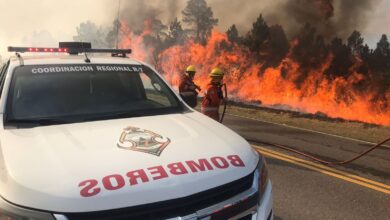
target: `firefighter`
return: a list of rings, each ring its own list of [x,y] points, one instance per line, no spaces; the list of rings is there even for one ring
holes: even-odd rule
[[[186,68],[185,74],[183,74],[179,87],[179,91],[180,95],[183,99],[189,106],[194,107],[197,105],[197,101],[198,91],[201,91],[201,88],[194,83],[193,80],[196,72],[195,65],[191,65]]]
[[[219,107],[221,103],[222,100],[224,99],[222,89],[222,82],[224,74],[221,69],[217,67],[213,69],[209,75],[210,79],[211,79],[202,101],[201,112],[217,121],[219,121]]]

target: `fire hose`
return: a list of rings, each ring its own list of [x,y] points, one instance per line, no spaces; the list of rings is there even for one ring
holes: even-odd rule
[[[318,162],[325,165],[344,165],[353,162],[366,155],[372,151],[378,148],[383,146],[386,143],[390,141],[390,137],[376,144],[370,148],[363,152],[350,159],[342,161],[327,161],[309,154],[292,148],[284,145],[273,143],[255,140],[253,140],[249,138],[245,138],[247,141],[252,142],[263,144],[275,147],[283,150],[292,152],[311,159],[314,161]],[[220,120],[221,124],[223,122],[227,107],[227,99],[228,97],[227,92],[227,88],[226,84],[223,84],[222,86],[224,90],[224,106],[222,114]]]
[[[222,84],[222,86],[224,90],[223,89],[224,93],[224,105],[222,113],[220,120],[220,123],[222,123],[226,112],[227,106],[227,100],[228,96],[227,92],[227,88],[226,84]]]
[[[347,160],[341,161],[327,161],[314,156],[292,148],[284,145],[267,142],[249,139],[246,138],[247,141],[252,142],[263,144],[271,146],[288,151],[292,152],[311,159],[317,162],[321,163],[325,165],[344,165],[352,162],[362,157],[377,148],[381,147],[386,143],[390,141],[390,137],[382,141],[363,152],[352,158]]]

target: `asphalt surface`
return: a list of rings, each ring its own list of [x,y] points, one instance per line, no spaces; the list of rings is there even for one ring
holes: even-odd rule
[[[379,148],[366,156],[350,164],[343,166],[333,166],[332,169],[342,171],[347,178],[337,178],[318,169],[313,169],[291,162],[266,155],[269,171],[269,175],[273,184],[274,207],[275,219],[373,219],[390,219],[390,194],[373,189],[369,184],[360,185],[348,179],[348,174],[354,175],[380,183],[386,187],[390,184],[390,148]],[[228,115],[225,118],[224,124],[234,130],[253,144],[286,155],[310,161],[312,160],[264,144],[264,142],[280,144],[332,161],[349,159],[372,146],[371,144],[289,127]]]

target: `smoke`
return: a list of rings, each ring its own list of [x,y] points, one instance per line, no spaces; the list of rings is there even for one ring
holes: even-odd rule
[[[242,35],[252,28],[252,24],[261,12],[269,25],[278,24],[282,25],[289,37],[293,37],[307,21],[311,23],[322,33],[331,36],[337,35],[344,38],[356,29],[361,31],[369,37],[368,41],[374,46],[382,32],[389,34],[390,15],[388,11],[390,6],[390,1],[386,0],[240,0],[206,0],[208,5],[212,8],[215,17],[219,19],[218,29],[225,32],[232,24],[236,25]],[[35,35],[43,30],[49,32],[56,41],[72,40],[80,23],[90,20],[97,25],[111,28],[117,12],[119,0],[88,0],[78,1],[58,0],[54,1],[50,0],[0,0],[0,8],[5,8],[0,14],[0,54],[5,55],[7,45],[22,45],[30,42],[30,35]],[[187,0],[121,0],[121,18],[125,19],[134,29],[143,29],[144,19],[156,18],[167,24],[177,17],[181,19],[181,12],[187,4]],[[333,8],[333,12],[326,7],[329,3]],[[51,37],[42,36],[42,42]],[[17,11],[22,16],[14,16]]]
[[[316,28],[318,32],[328,38],[336,36],[338,37],[345,38],[354,30],[363,30],[369,21],[369,13],[373,10],[373,6],[378,4],[381,0],[291,0],[285,2],[281,7],[282,12],[271,15],[270,14],[271,20],[276,20],[282,24],[290,35],[294,35],[304,24],[308,23]]]
[[[27,1],[23,0],[0,0],[0,8],[4,9],[0,12],[0,53],[5,61],[12,53],[7,53],[7,46],[58,46],[58,41],[71,41],[76,33],[76,28],[81,23],[90,20],[99,26],[106,26],[110,25],[115,17],[117,7],[112,7],[115,5],[112,0],[83,0],[79,1],[59,0],[31,0]]]
[[[236,24],[241,33],[244,33],[250,29],[254,20],[262,13],[268,23],[272,25],[277,24],[282,25],[289,37],[294,37],[307,22],[316,28],[318,32],[327,38],[336,37],[346,38],[354,30],[364,30],[373,18],[376,20],[382,19],[389,20],[388,15],[376,18],[375,9],[379,8],[385,0],[247,0],[243,1],[229,0],[209,0],[208,3],[214,11],[217,18],[221,21],[220,26],[226,30],[232,23]]]
[[[218,27],[223,31],[228,29],[232,24],[236,24],[243,33],[250,29],[254,20],[258,17],[260,13],[275,11],[278,4],[286,0],[245,0],[241,1],[233,0],[206,0],[207,4],[212,8],[215,17],[219,19]],[[121,12],[121,19],[123,19],[134,29],[138,31],[143,28],[143,22],[147,19],[159,19],[166,24],[172,21],[176,17],[180,19],[183,17],[181,13],[187,4],[187,0],[150,0],[146,1],[140,0],[132,0],[130,1],[122,1]]]
[[[381,0],[340,0],[336,2],[338,3],[337,7],[339,11],[335,17],[334,28],[337,34],[341,36],[341,37],[346,36],[352,32],[352,28],[359,30],[365,29],[371,18],[374,11],[374,6],[380,5]]]
[[[121,19],[125,20],[130,27],[136,32],[141,32],[144,28],[144,21],[151,19],[157,19],[161,20],[165,24],[172,21],[176,17],[180,16],[182,10],[185,6],[186,1],[172,0],[150,0],[146,1],[142,0],[132,0],[130,1],[122,1],[121,4],[120,20]]]
[[[227,30],[234,23],[243,35],[252,27],[252,24],[261,13],[269,24],[277,24],[282,25],[289,37],[293,37],[307,22],[316,28],[317,31],[328,39],[335,36],[345,38],[354,30],[363,30],[369,22],[373,11],[383,0],[245,0],[241,1],[233,0],[206,0],[207,4],[212,7],[215,17],[219,19],[219,28],[223,31]],[[121,18],[128,22],[129,26],[138,31],[142,30],[145,19],[160,19],[165,25],[176,17],[181,18],[181,11],[185,8],[187,1],[183,0],[151,0],[147,1],[139,0],[133,0],[129,1],[122,1]]]
[[[59,44],[58,43],[51,34],[50,32],[43,30],[39,31],[34,31],[33,33],[23,37],[22,42],[23,45],[28,45],[34,47],[55,47]]]

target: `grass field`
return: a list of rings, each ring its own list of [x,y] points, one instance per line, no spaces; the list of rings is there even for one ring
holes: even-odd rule
[[[271,109],[267,108],[241,104],[232,102],[228,104],[227,111],[228,114],[238,115],[261,120],[269,122],[288,125],[317,131],[352,138],[376,143],[390,137],[390,126],[382,126],[376,125],[353,121],[348,121],[340,119],[332,119],[322,115],[308,114],[304,114],[291,111]],[[219,111],[222,112],[222,106]],[[390,145],[388,142],[387,145]]]

